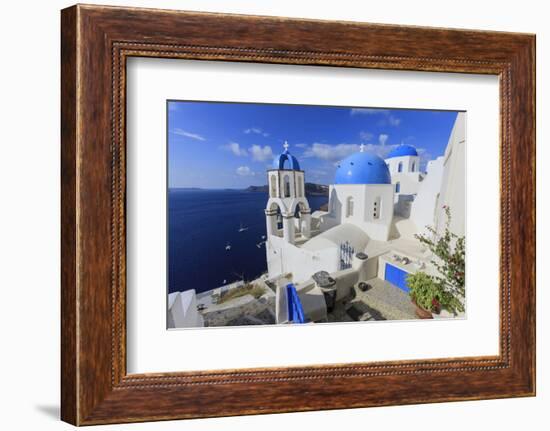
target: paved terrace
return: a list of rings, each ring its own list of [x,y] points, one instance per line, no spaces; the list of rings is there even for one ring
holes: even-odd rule
[[[415,312],[415,306],[411,303],[409,295],[400,289],[384,280],[377,278],[373,278],[366,282],[372,286],[368,291],[362,292],[355,284],[351,297],[338,302],[333,310],[328,316],[328,322],[334,322],[370,321],[377,320],[406,320],[417,319]]]

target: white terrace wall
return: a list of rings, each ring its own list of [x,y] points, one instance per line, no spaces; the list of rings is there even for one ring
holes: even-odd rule
[[[270,278],[285,273],[292,273],[293,277],[293,282],[299,283],[311,278],[314,273],[322,270],[332,272],[339,270],[339,249],[336,245],[321,250],[313,251],[298,247],[292,244],[285,242],[284,239],[276,236],[271,236],[266,244],[266,253],[269,276]]]

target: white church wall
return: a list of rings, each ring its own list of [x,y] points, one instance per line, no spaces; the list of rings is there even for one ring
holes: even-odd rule
[[[419,166],[420,160],[419,156],[401,156],[397,157],[393,157],[385,160],[385,161],[388,166],[391,175],[402,173],[406,173],[419,172]],[[402,163],[402,170],[403,171],[399,172],[399,163]]]
[[[391,174],[391,181],[394,188],[396,194],[415,194],[418,192],[421,182],[421,174],[418,172],[412,172],[408,173]],[[399,183],[399,192],[396,191],[396,183]]]
[[[409,218],[411,213],[411,208],[415,198],[415,195],[411,194],[397,194],[395,197],[394,215],[399,216],[405,218]]]
[[[411,207],[411,213],[410,218],[414,223],[419,233],[426,233],[426,226],[433,225],[436,212],[436,205],[438,205],[438,198],[440,193],[443,174],[443,167],[444,157],[442,156],[428,163],[427,168],[427,174],[420,186],[416,197]]]
[[[295,196],[299,198],[304,198],[305,196],[305,181],[304,172],[300,171],[294,171],[295,181]]]
[[[310,209],[308,200],[304,197],[296,197],[298,198],[293,198],[289,205],[289,210],[293,215],[295,212],[297,207],[300,206],[300,211]]]
[[[278,171],[270,171],[268,175],[269,179],[269,194],[270,198],[276,198],[280,197],[279,194],[279,178]]]
[[[437,231],[441,232],[445,226],[445,215],[443,205],[450,206],[452,218],[451,230],[457,234],[463,235],[465,231],[465,189],[466,185],[465,170],[465,155],[466,150],[465,135],[465,113],[459,113],[452,130],[444,155],[428,163],[426,177],[422,182],[419,191],[411,209],[411,217],[420,233],[426,233],[426,225],[435,226]]]
[[[387,241],[393,217],[393,186],[390,184],[335,184],[334,189],[335,193],[330,195],[329,210],[333,211],[331,214],[335,220],[335,225],[343,223],[350,223],[359,227],[365,231],[370,238],[376,239],[382,241]],[[353,200],[353,212],[351,215],[349,210],[350,198]],[[375,210],[374,202],[377,202],[376,211]]]
[[[444,211],[443,206],[448,206],[451,211],[451,231],[459,235],[464,235],[465,231],[465,213],[466,187],[465,164],[466,153],[465,120],[465,112],[460,112],[457,116],[444,157],[444,170],[443,174],[441,192],[437,213],[436,228],[438,232],[442,232],[445,226],[446,217]]]
[[[270,197],[289,198],[298,197],[305,198],[305,176],[303,171],[290,170],[286,169],[287,170],[272,170],[268,171],[270,193]],[[273,177],[277,180],[275,193],[272,192],[272,184],[271,182]],[[288,189],[285,188],[285,184],[288,178]]]
[[[295,178],[294,171],[290,170],[279,170],[279,186],[280,196],[283,198],[287,198],[295,196]],[[288,188],[284,185],[288,182]]]
[[[330,212],[329,219],[334,219],[334,225],[345,223],[352,223],[363,229],[372,238],[382,240],[387,240],[389,234],[389,230],[393,217],[393,187],[389,184],[339,184],[331,187],[330,192],[329,210]],[[375,218],[374,204],[376,200],[378,202],[377,209]],[[350,211],[350,201],[353,208],[354,210]],[[327,225],[333,224],[327,221]]]
[[[383,185],[369,185],[365,186],[365,201],[366,205],[365,212],[365,221],[370,221],[376,223],[380,223],[390,225],[393,217],[393,201],[394,191],[391,184],[385,184]],[[379,198],[378,213],[376,217],[374,215],[374,203],[377,198]]]
[[[335,185],[336,195],[338,198],[339,205],[336,205],[336,219],[340,220],[340,223],[351,223],[358,224],[364,222],[365,195],[364,186],[360,185]]]

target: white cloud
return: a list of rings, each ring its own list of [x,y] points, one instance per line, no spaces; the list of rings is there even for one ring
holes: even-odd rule
[[[394,115],[390,115],[386,117],[388,122],[391,126],[397,126],[401,123],[401,119],[398,118],[393,116]]]
[[[231,152],[236,156],[242,156],[244,157],[248,155],[247,151],[245,148],[241,148],[239,143],[234,142],[230,142],[230,143],[221,147],[222,148]]]
[[[382,144],[378,143],[380,144],[366,144],[365,147],[365,151],[371,153],[375,154],[382,158],[386,157],[390,151],[397,147],[397,145],[390,145]]]
[[[355,144],[349,144],[341,143],[343,144],[332,145],[320,143],[314,143],[304,151],[303,157],[313,157],[329,161],[337,161],[342,159],[350,155],[355,152],[359,151],[359,145]]]
[[[259,145],[252,145],[249,149],[249,151],[254,161],[263,162],[265,161],[273,158],[273,153],[271,147],[267,145],[263,147]]]
[[[320,143],[315,143],[306,147],[302,156],[305,158],[315,158],[329,162],[336,167],[339,162],[350,155],[360,151],[360,145],[356,144],[343,143],[335,145]],[[390,152],[399,146],[399,144],[388,144],[389,134],[379,134],[377,143],[364,143],[363,148],[365,152],[373,154],[385,159]],[[429,160],[429,155],[424,148],[417,148],[421,161]]]
[[[241,166],[236,169],[236,171],[237,175],[242,176],[253,176],[256,174],[247,166]]]
[[[184,130],[180,128],[175,128],[171,130],[172,133],[177,135],[182,136],[201,141],[205,141],[206,139],[202,136],[198,134],[189,132]]]
[[[265,137],[269,137],[269,133],[265,132],[265,131],[258,127],[250,127],[252,128],[245,129],[244,132],[246,134],[256,134],[261,135]]]
[[[294,146],[300,148],[306,148],[307,146],[307,144],[303,143],[297,143],[299,144],[295,144]]]
[[[373,137],[374,136],[372,133],[364,131],[361,131],[359,134],[361,140],[368,141],[370,141]]]
[[[350,112],[352,116],[353,115],[370,115],[385,114],[389,114],[389,110],[387,109],[366,108],[352,108]]]
[[[302,157],[312,157],[331,162],[335,165],[340,161],[352,154],[360,151],[360,145],[356,144],[349,144],[345,143],[333,145],[318,143],[314,143],[305,150]],[[368,143],[364,144],[364,151],[385,158],[389,152],[399,145],[388,145],[386,142],[389,136],[384,134],[379,136],[379,143]]]
[[[379,123],[380,125],[384,125],[388,124],[395,127],[401,123],[401,119],[397,117],[391,113],[392,111],[388,109],[366,108],[353,108],[349,111],[352,116],[357,115],[380,115],[384,117]]]

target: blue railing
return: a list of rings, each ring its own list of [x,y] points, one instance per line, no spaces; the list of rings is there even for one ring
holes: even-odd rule
[[[288,317],[289,323],[305,323],[305,316],[303,308],[295,287],[292,283],[291,283],[286,286],[287,288]]]
[[[352,259],[355,252],[354,247],[347,241],[340,244],[340,270],[344,270],[352,267]]]

